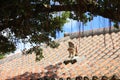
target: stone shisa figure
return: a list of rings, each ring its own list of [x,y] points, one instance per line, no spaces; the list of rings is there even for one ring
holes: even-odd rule
[[[77,60],[73,58],[76,56],[77,56],[78,50],[77,52],[77,47],[74,46],[74,43],[69,41],[68,44],[69,46],[67,50],[68,50],[69,54],[69,56],[67,56],[71,59],[69,60],[65,60],[64,62],[65,64],[72,63],[73,64],[77,62]]]
[[[69,46],[67,50],[68,50],[69,54],[69,58],[74,58],[72,57],[77,56],[77,51],[78,53],[77,49],[78,48],[74,46],[74,43],[73,43],[69,41],[68,44]]]

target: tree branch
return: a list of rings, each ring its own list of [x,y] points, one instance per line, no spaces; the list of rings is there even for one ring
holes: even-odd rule
[[[108,18],[112,20],[119,21],[120,23],[120,14],[119,16],[120,12],[120,8],[118,6],[118,9],[114,10],[116,9],[109,8],[105,8],[97,6],[96,6],[93,4],[74,4],[70,5],[52,5],[51,8],[45,7],[36,6],[38,7],[36,8],[37,10],[35,11],[40,12],[51,12],[66,11],[78,11],[83,13],[88,12],[92,13],[92,14],[101,16],[105,18]]]

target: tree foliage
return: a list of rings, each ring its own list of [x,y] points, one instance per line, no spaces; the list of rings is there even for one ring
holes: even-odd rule
[[[16,49],[16,45],[21,39],[25,44],[25,42],[29,42],[32,44],[38,44],[36,45],[43,43],[49,44],[51,40],[51,37],[56,38],[56,32],[59,31],[63,31],[62,28],[63,25],[67,22],[67,18],[71,18],[75,20],[78,20],[84,23],[86,23],[91,20],[96,16],[99,15],[109,19],[114,22],[117,27],[120,21],[120,15],[119,17],[120,11],[120,6],[119,8],[120,2],[120,0],[53,0],[54,1],[52,2],[57,2],[60,4],[58,5],[51,5],[50,1],[52,1],[52,0],[0,0],[0,53],[4,54],[4,53],[8,52],[13,51]],[[58,11],[65,11],[63,12],[56,12]],[[41,51],[42,50],[38,51],[41,52]]]
[[[51,43],[50,41],[48,45],[52,48],[58,48],[58,47],[60,44],[54,41],[51,41]]]

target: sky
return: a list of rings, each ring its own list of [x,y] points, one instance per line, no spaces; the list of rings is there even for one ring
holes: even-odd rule
[[[58,39],[63,37],[64,35],[64,33],[69,33],[82,31],[84,28],[84,31],[88,30],[99,29],[97,28],[109,27],[109,20],[105,18],[98,16],[99,17],[94,17],[94,19],[90,22],[89,22],[83,26],[80,25],[82,24],[81,23],[75,20],[73,20],[69,19],[69,22],[65,24],[64,24],[63,28],[64,32],[62,33],[60,32],[56,34],[57,38]],[[78,28],[81,26],[81,28],[81,29]]]
[[[65,23],[63,27],[63,32],[60,32],[56,34],[56,38],[59,39],[63,37],[65,32],[66,33],[78,32],[79,30],[82,31],[82,28],[84,28],[84,31],[89,30],[98,29],[99,28],[108,27],[109,25],[109,20],[105,18],[99,16],[94,18],[93,19],[91,22],[89,22],[83,26],[81,26],[81,29],[80,29],[79,28],[81,23],[75,20],[69,19],[69,22]],[[30,43],[25,44],[21,43],[18,43],[17,48],[17,50],[13,53],[16,53],[17,51],[17,53],[22,51],[24,48],[29,49],[31,47],[32,47]]]

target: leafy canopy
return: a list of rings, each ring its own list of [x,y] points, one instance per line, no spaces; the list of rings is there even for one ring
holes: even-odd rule
[[[120,18],[119,13],[120,15],[120,9],[119,4],[120,6],[120,0],[53,0],[54,1],[52,2],[57,2],[60,4],[58,5],[53,4],[52,6],[50,2],[53,1],[51,0],[0,0],[0,54],[4,54],[11,51],[15,51],[16,47],[16,44],[21,41],[26,42],[30,42],[32,45],[33,43],[38,45],[42,43],[51,44],[51,37],[56,38],[56,32],[61,31],[63,31],[62,26],[67,22],[67,18],[69,18],[80,21],[84,23],[86,23],[91,20],[96,16],[99,15],[110,19],[110,21],[113,21],[118,28],[118,23],[120,22]],[[53,42],[54,48],[55,46],[57,44]],[[41,52],[42,51],[41,49],[37,52]],[[64,11],[62,12],[56,12],[58,11]],[[33,48],[37,49],[36,47]]]

